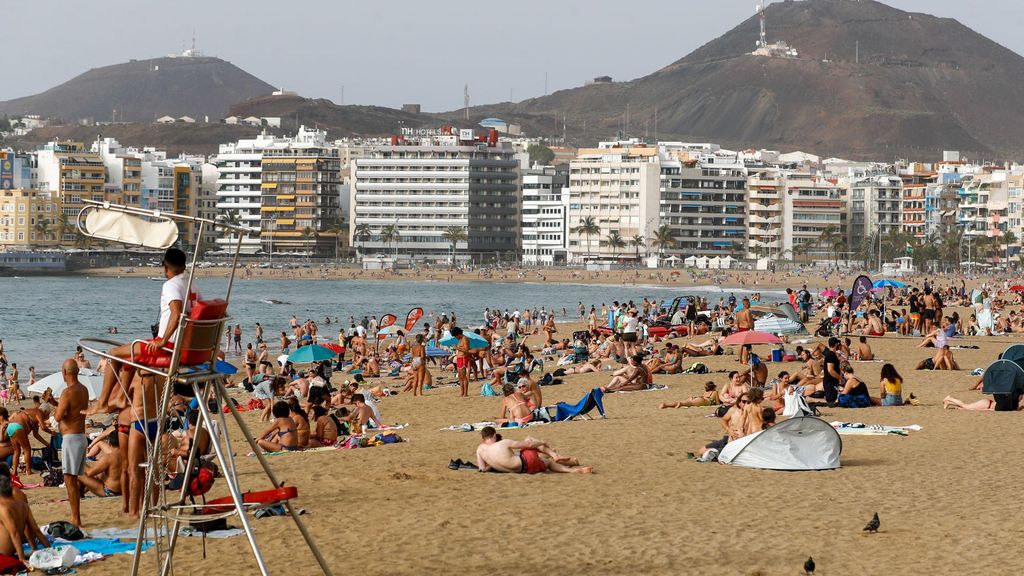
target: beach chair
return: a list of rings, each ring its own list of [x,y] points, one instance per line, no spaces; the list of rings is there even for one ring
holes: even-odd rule
[[[271,502],[283,504],[325,575],[332,573],[290,500],[297,497],[297,490],[280,483],[224,387],[225,376],[216,370],[223,327],[231,321],[227,313],[242,239],[251,232],[247,228],[186,216],[86,200],[76,222],[82,235],[164,250],[176,242],[179,222],[195,225],[201,238],[205,227],[223,227],[233,234],[235,254],[224,299],[201,301],[192,296],[193,274],[198,256],[198,246],[193,253],[186,290],[192,303],[191,310],[182,312],[174,338],[175,346],[144,357],[116,358],[107,351],[107,346],[120,346],[119,342],[97,338],[80,338],[79,343],[85,351],[136,368],[138,378],[159,378],[164,383],[155,414],[134,414],[135,419],[157,420],[155,442],[146,435],[147,452],[145,490],[130,575],[140,574],[143,543],[152,538],[155,546],[146,557],[155,560],[156,568],[153,572],[163,575],[174,574],[173,560],[180,529],[183,524],[202,524],[232,516],[238,516],[261,574],[267,576],[269,572],[248,519],[247,511]],[[180,490],[169,489],[165,481],[168,477],[165,443],[159,440],[167,429],[167,414],[173,392],[194,397],[199,413],[197,429],[206,428],[211,436],[211,446],[230,495],[217,500],[213,507],[196,503],[190,490],[192,477],[199,469],[198,442],[192,444],[180,480]],[[258,460],[269,482],[271,490],[257,493],[259,497],[243,495],[234,461],[234,453],[224,411],[210,409],[211,403],[226,406]]]
[[[588,418],[588,413],[596,408],[603,419],[605,416],[603,405],[603,393],[600,388],[594,388],[587,393],[580,401],[575,404],[568,404],[564,402],[559,402],[556,407],[555,421],[561,421],[579,418]]]

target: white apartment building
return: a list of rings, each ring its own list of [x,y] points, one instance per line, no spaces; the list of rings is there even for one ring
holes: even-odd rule
[[[558,169],[551,167],[541,167],[524,171],[522,178],[522,260],[524,264],[533,265],[565,264],[567,260],[569,235],[568,216],[569,199],[568,172],[564,169]]]
[[[262,197],[261,187],[263,150],[269,147],[285,143],[284,139],[262,133],[255,138],[220,145],[218,153],[213,162],[218,172],[217,187],[217,208],[221,217],[237,217],[239,224],[256,230],[260,230]],[[251,235],[242,239],[242,251],[249,254],[257,252],[261,247],[260,236]],[[217,238],[217,243],[224,249],[234,246],[238,237],[229,235]]]
[[[455,259],[496,259],[518,252],[520,245],[520,166],[510,145],[493,140],[480,141],[463,131],[444,128],[436,134],[408,140],[396,137],[390,145],[373,146],[364,157],[351,159],[352,173],[350,191],[350,242],[364,257],[385,254],[407,259],[447,262],[453,246],[444,236],[448,229],[463,229],[467,238],[455,245]],[[370,230],[369,238],[358,235],[364,225]]]
[[[629,247],[615,249],[608,241],[609,234],[616,233],[626,242],[635,235],[650,239],[658,227],[660,218],[661,161],[658,148],[632,141],[603,142],[596,148],[579,150],[576,158],[570,162],[569,189],[569,259],[576,261],[632,256]],[[578,226],[591,218],[598,231],[589,235],[578,232]]]
[[[774,168],[761,168],[752,173],[748,181],[747,207],[748,211],[748,256],[753,258],[782,259],[791,260],[802,254],[821,259],[829,257],[833,248],[819,244],[822,233],[831,227],[837,235],[845,234],[845,202],[842,188],[832,181],[810,173],[785,171]]]
[[[861,242],[876,237],[879,233],[884,237],[903,230],[903,207],[904,203],[903,180],[897,176],[887,175],[875,175],[852,182],[849,191],[848,238],[851,245],[857,245]],[[922,229],[924,222],[924,190],[915,190],[913,197],[908,197],[908,204],[915,210],[920,209],[920,222]]]
[[[747,236],[747,208],[746,204],[747,170],[735,153],[722,151],[715,146],[674,143],[660,143],[661,173],[659,224],[667,224],[673,229],[674,241],[672,247],[665,252],[683,256],[742,256],[746,250]]]

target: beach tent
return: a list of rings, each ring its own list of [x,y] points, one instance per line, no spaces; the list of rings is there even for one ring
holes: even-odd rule
[[[1007,358],[1004,352],[1004,358],[995,361],[984,371],[982,393],[987,394],[1011,394],[1016,391],[1024,393],[1024,370],[1019,363]]]
[[[839,469],[842,444],[840,436],[832,426],[818,417],[793,417],[781,422],[764,431],[741,438],[727,444],[717,458],[722,463],[751,468],[796,471]]]
[[[708,260],[708,269],[721,269],[721,257],[716,256]]]
[[[688,267],[696,267],[697,257],[692,255],[684,259],[684,265]]]
[[[578,403],[571,405],[564,402],[559,402],[556,406],[556,410],[555,421],[561,421],[568,420],[585,415],[595,408],[596,408],[603,418],[605,415],[603,405],[603,391],[599,388],[594,388],[585,395]]]
[[[1000,358],[1014,362],[1023,367],[1024,367],[1024,344],[1015,344],[1010,346],[1001,354]]]
[[[727,255],[721,259],[720,268],[723,269],[731,269],[736,260],[736,259],[731,256]]]
[[[702,256],[696,259],[696,267],[699,269],[707,269],[708,267],[709,260],[706,256]]]
[[[754,326],[755,331],[777,334],[807,334],[805,326],[801,323],[782,316],[767,315],[764,317],[755,321]]]

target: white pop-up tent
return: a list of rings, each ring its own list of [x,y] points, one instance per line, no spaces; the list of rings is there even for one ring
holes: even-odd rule
[[[708,265],[708,269],[721,269],[721,258],[717,256],[710,258]]]
[[[687,257],[684,260],[684,265],[688,267],[692,267],[696,266],[697,258],[697,257],[692,255]]]
[[[839,469],[842,442],[838,432],[829,424],[819,418],[807,416],[791,418],[781,422],[764,431],[746,436],[727,444],[718,456],[718,462],[751,468],[794,471]]]
[[[696,267],[699,269],[708,269],[709,258],[705,256],[702,256],[696,259]]]
[[[736,259],[729,255],[722,258],[720,264],[721,269],[731,269]]]

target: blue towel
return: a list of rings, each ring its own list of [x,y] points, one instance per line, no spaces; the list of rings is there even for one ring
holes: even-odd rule
[[[51,539],[52,545],[62,545],[66,544],[74,546],[82,554],[93,552],[107,556],[117,554],[130,554],[134,552],[135,545],[134,541],[114,539],[97,539],[88,538],[80,540],[70,541],[59,539]],[[153,546],[153,542],[148,540],[143,542],[142,550],[145,551]],[[26,546],[26,553],[31,553],[30,549]]]
[[[564,402],[559,402],[556,407],[556,413],[555,420],[560,421],[567,420],[588,413],[596,407],[602,417],[605,415],[602,401],[603,393],[600,388],[594,388],[585,395],[578,403],[571,405]]]

